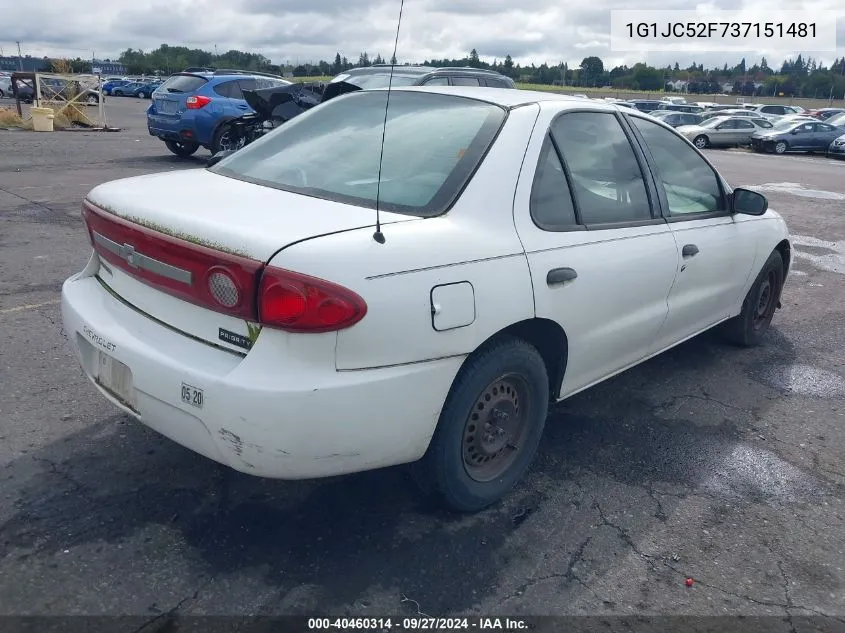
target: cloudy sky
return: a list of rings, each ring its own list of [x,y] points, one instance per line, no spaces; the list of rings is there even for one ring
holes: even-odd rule
[[[223,51],[233,48],[263,53],[275,63],[332,59],[336,51],[354,60],[362,50],[390,58],[400,5],[400,0],[123,0],[0,0],[0,45],[5,55],[17,54],[16,40],[20,40],[23,54],[89,58],[94,50],[98,58],[114,58],[127,47],[148,50],[164,43]],[[678,60],[684,66],[694,61],[707,65],[737,64],[743,53],[711,51],[672,53],[626,53],[610,51],[610,9],[693,9],[700,6],[722,9],[746,9],[758,21],[772,20],[772,0],[474,0],[406,0],[397,55],[399,61],[419,61],[433,57],[461,57],[474,47],[488,61],[508,54],[521,63],[557,63],[563,60],[576,67],[585,56],[598,55],[608,67],[645,61],[658,66]],[[839,13],[837,52],[759,50],[746,53],[750,64],[764,54],[772,67],[799,52],[828,62],[845,54],[845,0],[792,0],[782,3],[787,9],[804,11],[808,20],[821,10]]]

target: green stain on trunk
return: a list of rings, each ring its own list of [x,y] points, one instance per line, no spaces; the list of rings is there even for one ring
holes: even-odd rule
[[[262,328],[262,325],[252,323],[246,320],[246,324],[248,331],[248,337],[253,345],[255,344]]]

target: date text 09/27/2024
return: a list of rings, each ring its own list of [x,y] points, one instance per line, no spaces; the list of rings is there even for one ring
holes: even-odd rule
[[[348,618],[308,618],[307,625],[307,630],[311,631],[328,630],[360,630],[383,631],[399,630],[412,631],[489,630],[524,630],[529,628],[529,624],[522,618],[478,617],[469,618],[465,617],[442,618],[419,616],[398,618],[384,617]]]

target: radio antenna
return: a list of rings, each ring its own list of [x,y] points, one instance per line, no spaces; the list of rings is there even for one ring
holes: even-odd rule
[[[376,202],[376,229],[373,238],[377,243],[385,244],[385,237],[381,230],[380,219],[380,190],[387,120],[394,68],[397,62],[396,54],[398,47],[398,42],[404,5],[404,0],[400,0],[400,9],[395,38],[393,54],[390,61],[390,70],[384,114],[383,127],[378,172]]]

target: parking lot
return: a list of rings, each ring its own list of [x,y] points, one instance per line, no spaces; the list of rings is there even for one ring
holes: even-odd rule
[[[766,344],[750,350],[728,346],[715,334],[704,335],[556,406],[531,473],[506,502],[474,516],[454,516],[421,504],[402,467],[321,481],[285,482],[261,480],[230,471],[159,436],[119,412],[95,392],[81,372],[62,331],[58,300],[62,281],[83,267],[90,254],[80,215],[80,200],[96,184],[122,177],[203,166],[207,151],[180,160],[147,133],[143,112],[149,100],[110,98],[107,121],[121,132],[66,131],[49,134],[0,130],[0,507],[0,614],[138,616],[152,627],[187,614],[252,615],[298,614],[401,615],[768,615],[763,631],[844,630],[845,614],[845,162],[817,156],[773,156],[730,150],[706,151],[733,185],[756,186],[787,219],[795,242],[794,265]],[[802,616],[816,616],[818,629],[802,628]],[[196,191],[196,211],[203,212],[202,191]]]

